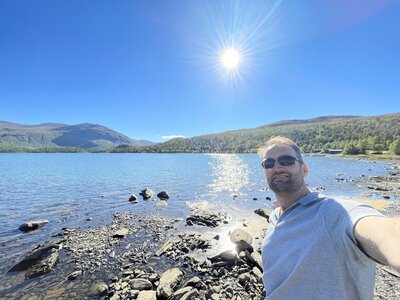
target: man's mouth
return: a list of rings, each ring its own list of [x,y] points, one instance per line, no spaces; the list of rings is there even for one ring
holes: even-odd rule
[[[290,177],[289,176],[288,174],[277,174],[279,175],[275,175],[273,178],[273,180],[279,180],[277,181],[281,180],[285,180]]]

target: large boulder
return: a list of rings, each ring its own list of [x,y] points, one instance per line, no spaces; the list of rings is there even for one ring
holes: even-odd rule
[[[166,299],[170,297],[172,297],[171,296],[183,277],[183,272],[178,268],[173,268],[166,271],[161,275],[159,285],[157,289],[157,298]]]
[[[59,253],[60,245],[56,243],[49,243],[44,245],[40,245],[34,249],[28,254],[25,257],[25,258],[12,267],[8,272],[18,272],[25,271],[25,278],[31,278],[36,277],[47,273],[51,271],[55,266],[58,262],[59,258]]]
[[[42,227],[48,223],[50,221],[43,219],[45,220],[37,220],[31,221],[24,223],[19,226],[19,230],[24,231],[22,232],[27,232],[38,229]]]
[[[230,239],[232,243],[236,244],[238,252],[249,249],[252,250],[252,246],[251,245],[253,241],[253,239],[251,235],[245,231],[239,228],[230,233]]]
[[[151,198],[154,194],[154,193],[151,189],[147,188],[146,188],[139,193],[143,198],[145,200],[147,200]]]

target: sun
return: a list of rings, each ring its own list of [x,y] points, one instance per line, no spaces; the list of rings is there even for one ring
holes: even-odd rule
[[[225,68],[229,70],[236,69],[238,66],[240,62],[240,55],[238,51],[233,48],[228,48],[230,49],[226,49],[221,56],[221,60],[222,64]]]

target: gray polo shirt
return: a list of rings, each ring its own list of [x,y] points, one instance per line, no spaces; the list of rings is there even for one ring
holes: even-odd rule
[[[263,270],[263,279],[268,300],[315,299],[352,299],[373,299],[375,276],[375,263],[358,248],[354,233],[354,227],[357,221],[366,216],[383,216],[379,212],[369,206],[352,201],[328,199],[317,193],[310,193],[290,207],[280,216],[277,208],[270,216],[270,224],[262,248]]]

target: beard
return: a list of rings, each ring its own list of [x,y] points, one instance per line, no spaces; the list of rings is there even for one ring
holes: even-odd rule
[[[293,193],[299,190],[305,185],[304,181],[304,177],[300,174],[281,173],[277,174],[276,174],[270,178],[267,179],[268,183],[269,186],[272,191],[279,194],[288,194]]]

